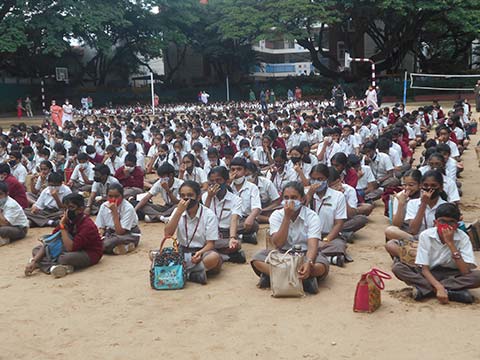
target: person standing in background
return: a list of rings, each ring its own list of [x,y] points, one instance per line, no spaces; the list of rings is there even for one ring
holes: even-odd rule
[[[32,102],[29,96],[27,96],[25,100],[25,106],[26,114],[28,118],[32,118],[33,117],[32,106]]]
[[[67,121],[72,122],[73,120],[73,105],[69,103],[69,99],[67,99],[66,98],[65,103],[62,107],[63,111],[62,120],[62,127]]]
[[[60,129],[62,125],[63,109],[63,108],[58,105],[57,105],[55,100],[52,100],[50,110],[52,120]]]

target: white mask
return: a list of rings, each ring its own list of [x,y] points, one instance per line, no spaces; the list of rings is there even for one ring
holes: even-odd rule
[[[233,180],[233,182],[235,185],[239,185],[242,184],[245,180],[245,176],[243,176],[239,178]]]

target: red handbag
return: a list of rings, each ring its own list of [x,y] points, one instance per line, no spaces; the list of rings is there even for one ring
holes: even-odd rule
[[[353,308],[354,312],[367,312],[369,313],[373,312],[379,308],[381,303],[381,291],[385,287],[383,279],[391,279],[392,276],[376,268],[372,268],[369,272],[363,274],[360,280],[357,284],[355,295]]]

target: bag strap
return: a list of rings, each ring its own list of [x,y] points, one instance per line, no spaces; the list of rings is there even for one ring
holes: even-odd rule
[[[392,279],[391,275],[376,268],[372,268],[366,275],[370,277],[375,285],[378,289],[382,290],[386,287],[385,286],[383,279]]]
[[[180,251],[179,250],[178,243],[176,238],[172,236],[168,236],[170,237],[164,237],[160,245],[159,251],[161,252],[164,247],[165,243],[167,239],[172,239],[173,241],[173,247],[176,252]]]

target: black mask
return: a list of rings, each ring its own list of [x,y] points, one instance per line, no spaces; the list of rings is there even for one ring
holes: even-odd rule
[[[94,181],[97,182],[102,182],[102,178],[99,176],[94,176]]]
[[[291,160],[293,164],[295,164],[301,161],[301,158],[299,157],[292,157]]]
[[[198,204],[198,200],[194,199],[190,199],[189,203],[187,207],[187,209],[190,209],[194,207]]]
[[[70,221],[73,221],[77,216],[77,215],[74,210],[68,210],[67,212],[67,216]]]

